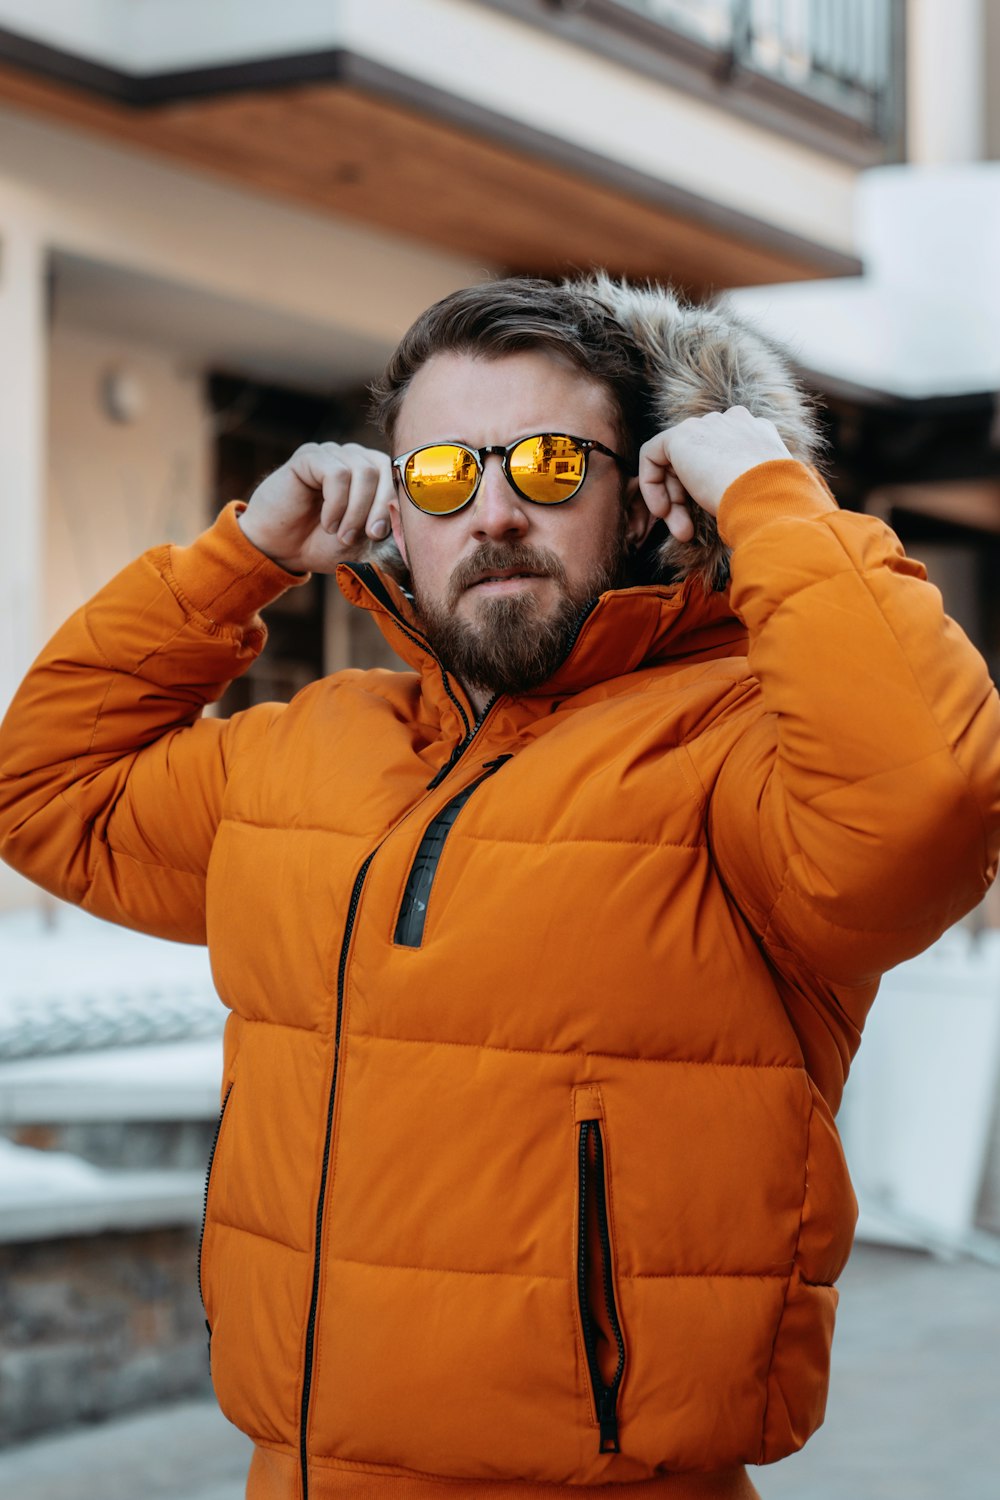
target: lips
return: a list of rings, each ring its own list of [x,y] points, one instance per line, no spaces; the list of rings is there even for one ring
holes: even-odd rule
[[[507,582],[522,579],[544,576],[539,573],[516,569],[493,571],[476,576],[468,586],[473,587],[483,584]]]
[[[547,580],[558,586],[565,584],[565,571],[559,557],[548,549],[484,543],[455,567],[449,586],[449,605],[455,609],[464,595],[480,588],[485,594],[494,590],[497,594],[518,592],[517,585],[534,579]]]

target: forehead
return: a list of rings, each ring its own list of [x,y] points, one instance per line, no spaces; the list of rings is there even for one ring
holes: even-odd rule
[[[542,351],[528,350],[494,358],[449,352],[435,355],[418,370],[404,394],[394,432],[394,448],[399,453],[424,443],[455,437],[477,447],[511,440],[533,432],[561,430],[611,443],[615,436],[613,402],[606,388],[564,360]]]

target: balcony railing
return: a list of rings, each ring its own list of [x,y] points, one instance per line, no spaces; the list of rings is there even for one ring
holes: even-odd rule
[[[905,0],[487,0],[493,4],[675,84],[689,87],[721,106],[731,108],[826,148],[869,162],[899,159],[903,153],[903,80]]]
[[[770,79],[884,137],[891,129],[899,19],[893,0],[610,0],[602,9],[628,11],[666,30],[684,34],[723,55],[729,68]]]

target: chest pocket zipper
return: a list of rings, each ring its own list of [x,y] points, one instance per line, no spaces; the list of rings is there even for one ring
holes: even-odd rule
[[[431,890],[446,840],[460,812],[477,788],[497,772],[512,757],[508,753],[486,763],[482,774],[461,790],[440,810],[426,830],[418,848],[408,875],[393,940],[396,945],[417,948],[422,944],[427,911]]]
[[[599,1428],[599,1453],[620,1452],[617,1405],[625,1364],[625,1345],[615,1294],[607,1194],[605,1150],[600,1118],[578,1120],[578,1173],[577,1290],[580,1321],[595,1412]]]

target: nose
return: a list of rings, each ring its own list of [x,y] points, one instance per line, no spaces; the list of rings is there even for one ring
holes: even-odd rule
[[[529,529],[530,521],[526,504],[509,483],[503,471],[501,457],[495,453],[485,457],[483,476],[472,506],[472,527],[475,535],[479,540],[520,537]]]

